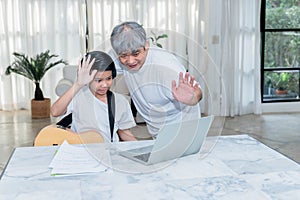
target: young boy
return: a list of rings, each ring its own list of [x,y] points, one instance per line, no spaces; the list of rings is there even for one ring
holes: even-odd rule
[[[113,114],[114,120],[114,125],[113,134],[111,137],[110,125],[108,111],[108,102],[107,95],[112,84],[113,79],[116,75],[116,69],[113,61],[109,55],[101,51],[94,51],[88,53],[78,64],[78,75],[77,80],[70,89],[59,98],[51,107],[51,114],[55,117],[70,113],[72,113],[72,119],[71,130],[77,133],[89,131],[96,131],[104,137],[105,142],[111,141],[115,142],[120,140],[125,141],[137,140],[131,133],[130,129],[136,125],[130,109],[129,102],[120,94],[114,93],[115,105],[114,103],[115,111]]]

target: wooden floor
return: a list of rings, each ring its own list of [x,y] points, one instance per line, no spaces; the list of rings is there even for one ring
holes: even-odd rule
[[[209,135],[220,135],[247,134],[255,138],[270,147],[292,159],[299,163],[300,163],[300,113],[287,113],[283,114],[247,115],[232,118],[228,117],[224,118],[216,118],[210,131]],[[31,119],[30,111],[24,110],[19,111],[9,112],[0,111],[0,173],[1,173],[14,148],[18,147],[31,146],[33,145],[33,141],[39,131],[46,126],[57,121],[57,118],[35,119]],[[149,139],[149,135],[145,126],[146,125],[139,125],[133,129],[133,134],[140,140]]]

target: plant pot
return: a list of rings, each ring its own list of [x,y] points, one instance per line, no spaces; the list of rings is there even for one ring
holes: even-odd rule
[[[31,112],[32,118],[36,119],[41,118],[49,118],[50,116],[50,107],[51,103],[49,98],[45,98],[45,99],[41,101],[42,100],[36,100],[32,99],[31,102]]]
[[[276,94],[279,95],[283,95],[288,93],[288,91],[286,90],[282,90],[276,89]]]

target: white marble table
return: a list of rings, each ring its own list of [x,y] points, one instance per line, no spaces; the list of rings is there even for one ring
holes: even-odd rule
[[[53,199],[58,200],[73,199],[118,199],[172,199],[231,200],[235,199],[250,200],[271,199],[294,200],[300,198],[300,165],[266,146],[254,139],[246,135],[238,136],[220,136],[215,144],[216,138],[207,138],[206,142],[200,153],[182,158],[175,161],[163,163],[153,166],[147,167],[119,156],[112,150],[104,145],[97,145],[90,147],[95,154],[102,152],[97,156],[109,155],[104,163],[111,167],[105,172],[70,176],[51,176],[48,166],[57,147],[26,147],[16,148],[1,178],[0,185],[0,200],[25,199]],[[136,145],[144,145],[150,141],[143,142],[119,143],[116,147],[124,149]]]

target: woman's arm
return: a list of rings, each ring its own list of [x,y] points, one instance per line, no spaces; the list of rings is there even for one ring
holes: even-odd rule
[[[126,129],[122,130],[119,129],[117,132],[119,136],[122,141],[137,141],[137,139],[132,135],[134,134],[132,134],[130,129]]]

